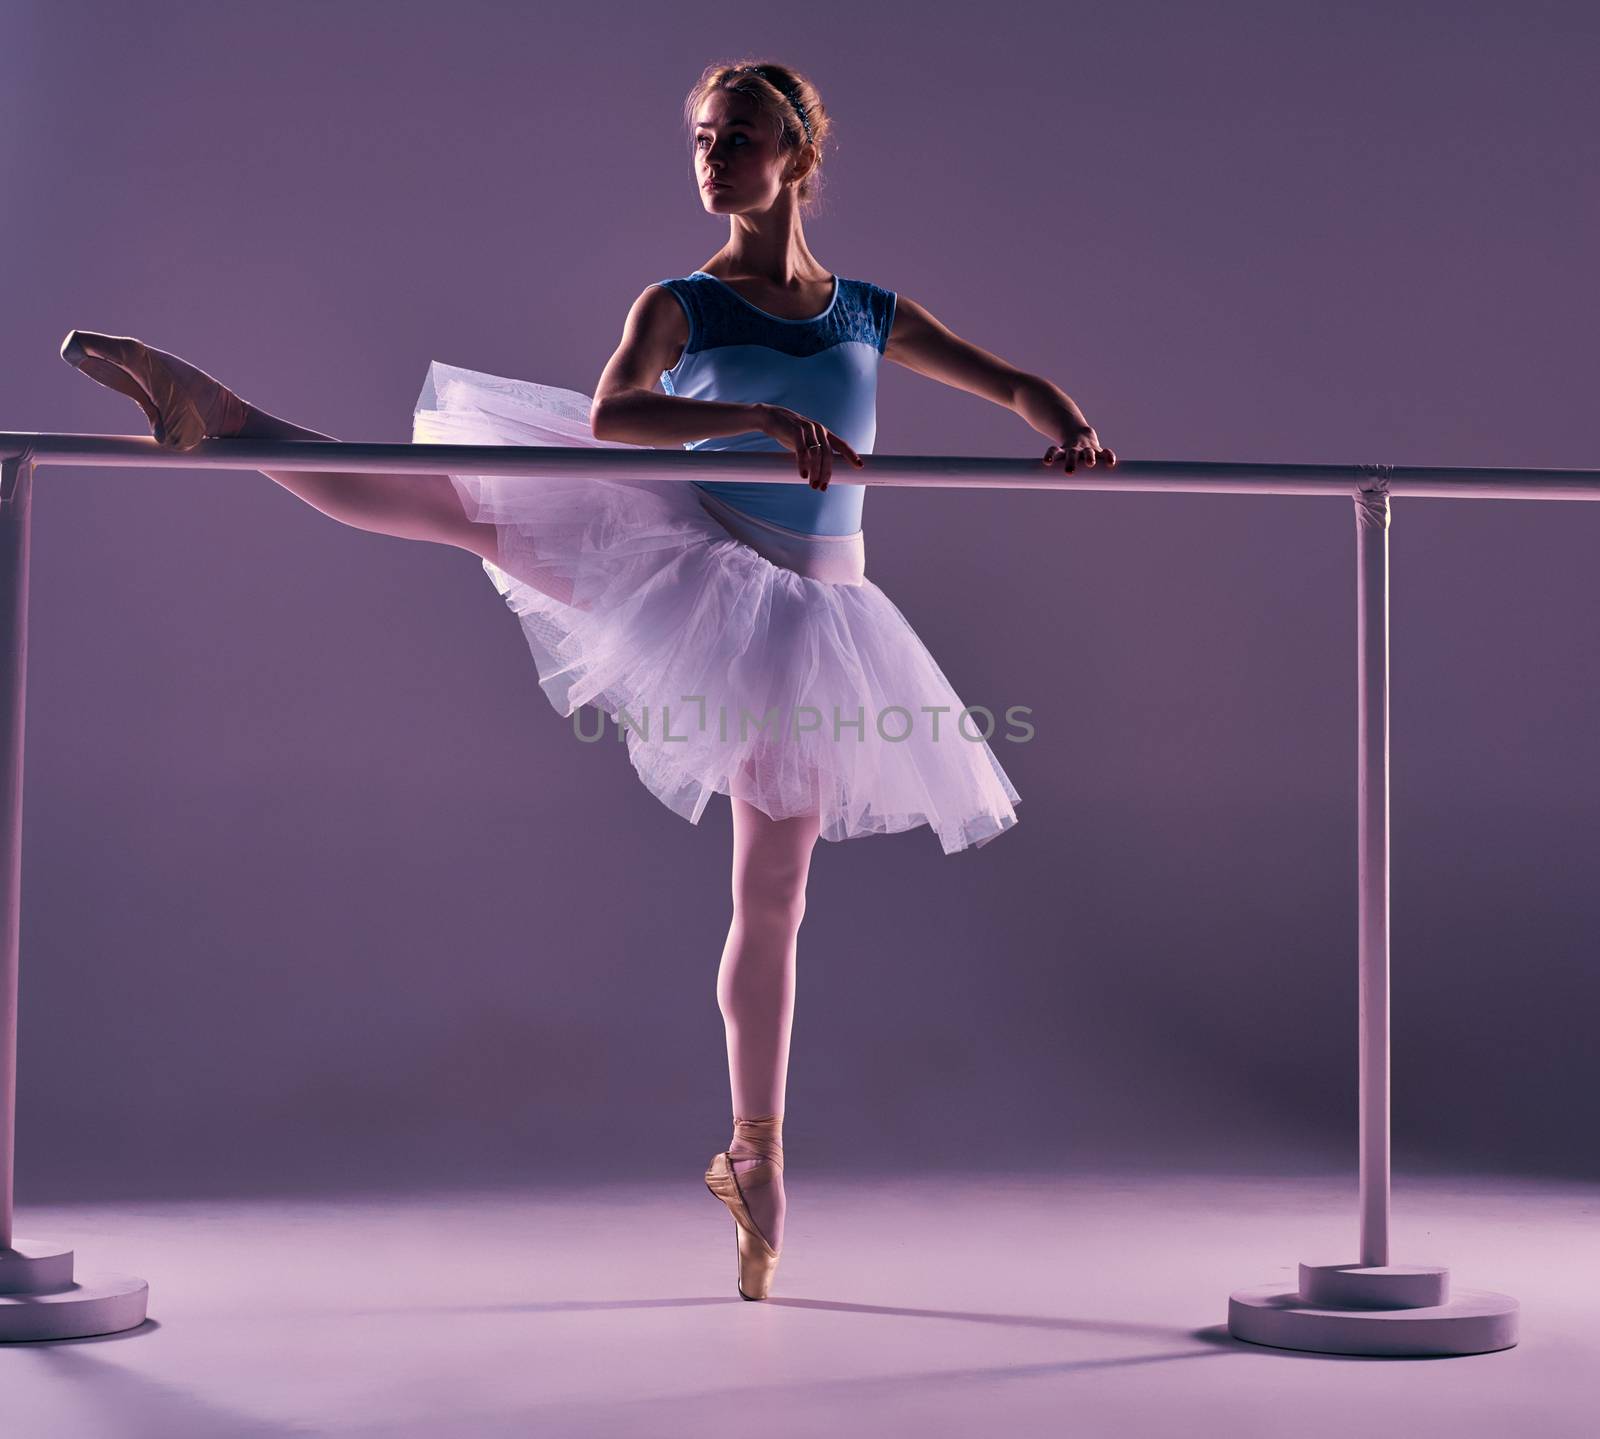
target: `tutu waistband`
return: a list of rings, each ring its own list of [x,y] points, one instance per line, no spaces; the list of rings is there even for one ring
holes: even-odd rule
[[[702,505],[730,534],[773,563],[805,577],[833,584],[860,586],[865,580],[864,531],[838,536],[808,534],[738,511],[716,496],[695,486],[693,491]]]

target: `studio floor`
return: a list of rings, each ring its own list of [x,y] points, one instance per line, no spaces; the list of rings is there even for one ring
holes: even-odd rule
[[[0,1419],[13,1439],[309,1435],[586,1436],[1057,1436],[1435,1435],[1589,1439],[1600,1430],[1595,1374],[1600,1367],[1600,1185],[1471,1178],[1395,1180],[1393,1261],[1449,1264],[1453,1286],[1511,1293],[1522,1303],[1520,1343],[1497,1353],[1450,1359],[1356,1358],[1266,1349],[1230,1339],[1225,1325],[1229,1291],[1295,1279],[1297,1263],[1356,1259],[1354,1179],[1128,1175],[868,1180],[792,1175],[785,1252],[772,1300],[746,1303],[735,1294],[733,1222],[693,1173],[680,1182],[561,1190],[303,1200],[174,1202],[20,1208],[18,1234],[75,1247],[79,1272],[130,1273],[150,1283],[149,1320],[121,1336],[0,1347]]]

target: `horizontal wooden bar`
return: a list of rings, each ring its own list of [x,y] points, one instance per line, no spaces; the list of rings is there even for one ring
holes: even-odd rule
[[[182,453],[159,445],[153,437],[11,432],[0,432],[0,457],[26,456],[35,466],[58,465],[481,474],[530,476],[582,474],[599,478],[801,483],[792,453],[702,450],[624,445],[563,447],[215,439]],[[1121,460],[1113,467],[1046,468],[1037,457],[872,454],[860,471],[836,459],[831,483],[884,486],[1348,496],[1362,489],[1384,489],[1391,496],[1481,499],[1600,499],[1600,470],[1475,467]]]

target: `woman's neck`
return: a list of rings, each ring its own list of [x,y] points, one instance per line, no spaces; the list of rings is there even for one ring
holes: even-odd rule
[[[812,255],[797,224],[795,229],[779,238],[747,232],[736,235],[700,269],[719,278],[747,278],[765,283],[775,289],[799,292],[807,285],[830,282],[833,275]]]

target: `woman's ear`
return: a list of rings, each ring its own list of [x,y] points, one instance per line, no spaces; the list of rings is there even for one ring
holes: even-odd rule
[[[817,156],[814,143],[806,142],[797,152],[790,165],[789,179],[797,183],[806,177],[815,166]]]

